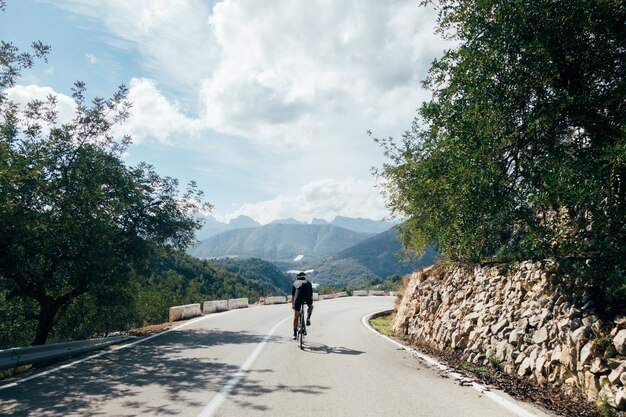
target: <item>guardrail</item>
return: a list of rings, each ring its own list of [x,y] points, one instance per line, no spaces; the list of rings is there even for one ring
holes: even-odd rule
[[[0,350],[0,370],[3,370],[29,364],[33,364],[66,358],[72,356],[99,349],[133,338],[133,336],[117,336],[113,337],[71,342],[24,347],[13,348],[4,350]]]

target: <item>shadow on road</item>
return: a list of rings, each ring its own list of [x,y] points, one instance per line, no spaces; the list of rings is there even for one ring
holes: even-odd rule
[[[319,354],[329,354],[352,355],[360,355],[366,352],[351,349],[344,347],[331,347],[324,344],[316,343],[306,343],[304,346],[304,352]]]
[[[216,391],[220,390],[238,369],[239,365],[224,363],[211,356],[209,347],[248,344],[255,345],[261,342],[265,336],[241,332],[204,329],[198,330],[174,331],[143,343],[87,361],[76,366],[0,391],[0,415],[23,416],[111,415],[137,415],[141,414],[160,415],[179,415],[188,407],[203,407]],[[236,390],[250,396],[255,396],[279,390],[298,389],[282,386],[271,387],[263,386],[253,378],[255,373],[274,372],[270,370],[250,371]],[[154,387],[153,401],[147,400],[151,395],[138,396],[148,387]],[[102,407],[106,403],[114,403],[117,409],[113,410]],[[197,401],[198,393],[205,393],[201,401]],[[325,387],[318,387],[320,393]]]

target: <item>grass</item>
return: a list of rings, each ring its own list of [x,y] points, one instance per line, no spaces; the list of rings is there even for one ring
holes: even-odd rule
[[[393,316],[391,313],[386,315],[380,316],[375,317],[370,320],[370,324],[378,331],[383,334],[388,336],[392,334],[391,321],[392,323]]]
[[[23,365],[18,367],[0,371],[0,381],[6,379],[11,378],[24,373],[30,371],[32,367],[32,365]]]

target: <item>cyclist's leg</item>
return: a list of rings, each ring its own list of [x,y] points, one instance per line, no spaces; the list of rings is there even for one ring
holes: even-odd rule
[[[293,303],[294,317],[293,321],[294,339],[296,336],[299,322],[300,310],[300,304],[299,300],[295,300],[294,305]]]
[[[307,311],[307,317],[306,321],[307,326],[310,326],[311,324],[310,320],[314,307],[312,302],[307,305],[308,306]]]

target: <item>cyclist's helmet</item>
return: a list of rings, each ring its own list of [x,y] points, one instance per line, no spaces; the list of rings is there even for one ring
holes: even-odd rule
[[[306,279],[306,273],[304,272],[299,272],[297,275],[298,278],[301,279]]]

